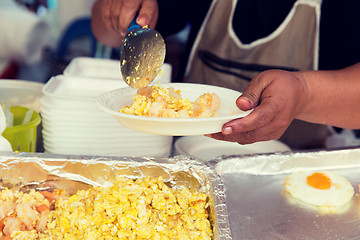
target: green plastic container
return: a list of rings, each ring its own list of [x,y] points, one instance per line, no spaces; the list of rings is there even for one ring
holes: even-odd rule
[[[37,130],[38,125],[41,123],[41,118],[39,114],[35,111],[34,111],[32,116],[30,122],[25,124],[21,124],[27,111],[29,110],[29,108],[18,106],[13,106],[10,111],[13,113],[14,120],[13,127],[7,127],[4,131],[2,135],[9,141],[12,147],[13,151],[17,150],[23,152],[36,152]]]

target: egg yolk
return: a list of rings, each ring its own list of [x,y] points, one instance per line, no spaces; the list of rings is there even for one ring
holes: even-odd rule
[[[326,174],[316,172],[311,175],[307,177],[307,184],[312,187],[323,190],[324,189],[329,189],[331,186],[331,182],[330,178],[325,175]]]

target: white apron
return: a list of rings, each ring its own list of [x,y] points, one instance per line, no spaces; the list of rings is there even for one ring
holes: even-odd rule
[[[236,6],[238,0],[213,0],[204,22],[194,43],[185,74],[185,81],[219,86],[244,91],[253,77],[260,72],[268,69],[301,70],[318,70],[319,34],[321,0],[297,0],[285,19],[279,27],[269,35],[248,44],[242,43],[233,30],[232,21]],[[294,149],[309,148],[316,148],[323,147],[325,139],[329,135],[328,127],[295,120],[281,139]]]

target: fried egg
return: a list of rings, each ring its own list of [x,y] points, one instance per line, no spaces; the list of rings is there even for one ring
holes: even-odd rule
[[[335,208],[343,206],[349,202],[352,198],[354,194],[354,188],[348,180],[341,176],[329,171],[322,172],[295,172],[291,174],[285,178],[284,187],[287,192],[293,197],[306,203],[322,208]]]

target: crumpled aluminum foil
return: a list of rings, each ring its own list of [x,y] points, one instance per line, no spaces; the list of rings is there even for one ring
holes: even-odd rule
[[[162,176],[167,184],[176,189],[186,187],[191,190],[198,191],[208,194],[210,197],[209,217],[212,224],[214,239],[229,240],[233,239],[231,235],[230,226],[228,219],[226,199],[223,182],[215,170],[194,159],[183,156],[178,156],[171,158],[120,157],[82,156],[75,156],[59,155],[43,153],[14,153],[0,152],[0,176],[1,184],[12,189],[25,191],[29,188],[43,189],[50,186],[63,189],[70,194],[76,193],[77,190],[86,189],[92,186],[107,186],[112,185],[117,176],[121,176],[133,179],[139,178],[147,176],[154,177]]]

